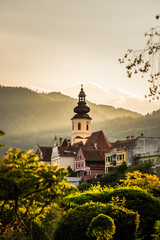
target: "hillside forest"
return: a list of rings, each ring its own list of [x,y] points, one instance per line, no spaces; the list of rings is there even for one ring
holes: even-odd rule
[[[10,146],[15,147],[19,147],[24,150],[32,148],[35,150],[38,144],[52,146],[54,136],[57,135],[57,137],[70,138],[71,134],[71,119],[74,115],[73,109],[77,104],[77,100],[62,94],[60,92],[40,93],[25,88],[17,87],[6,87],[0,86],[0,128],[5,132],[5,136],[3,138],[3,143],[6,145],[2,152],[7,150]],[[90,114],[92,121],[92,132],[102,130],[110,142],[114,142],[118,139],[124,139],[128,136],[134,135],[136,137],[142,133],[146,136],[151,136],[156,137],[160,136],[160,110],[144,116],[133,111],[106,105],[97,105],[87,101],[87,105],[91,108]]]

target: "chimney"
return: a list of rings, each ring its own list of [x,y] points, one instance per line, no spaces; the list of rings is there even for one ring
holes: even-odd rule
[[[141,137],[145,136],[143,135],[145,134],[141,133]]]
[[[62,146],[63,140],[63,138],[60,138],[60,146]]]
[[[71,146],[71,140],[69,138],[67,141],[67,147]]]
[[[97,149],[97,143],[94,143],[94,148]]]

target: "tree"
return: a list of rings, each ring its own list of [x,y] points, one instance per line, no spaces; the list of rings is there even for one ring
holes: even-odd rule
[[[119,181],[119,180],[124,178],[124,173],[128,168],[125,162],[123,162],[120,166],[116,167],[115,167],[107,173],[102,176],[100,182],[102,186],[115,186]]]
[[[150,82],[149,93],[144,97],[149,97],[149,101],[157,99],[158,100],[159,100],[160,90],[159,79],[160,81],[160,26],[156,26],[158,27],[151,28],[146,34],[145,32],[145,37],[147,37],[147,41],[146,45],[144,49],[140,50],[133,51],[132,49],[127,50],[127,51],[123,58],[118,60],[121,63],[127,62],[126,66],[127,72],[128,77],[131,78],[133,73],[134,74],[140,73],[142,78],[146,75],[148,79],[149,84]],[[159,19],[160,14],[155,17]]]
[[[37,219],[43,215],[45,211],[47,212],[50,208],[54,202],[58,202],[61,197],[65,196],[66,192],[71,188],[67,182],[63,177],[67,174],[67,170],[63,168],[59,168],[58,166],[54,166],[38,164],[38,155],[33,154],[32,150],[26,151],[22,151],[19,149],[15,149],[11,148],[6,154],[5,157],[0,160],[0,211],[1,233],[2,237],[7,231],[14,235],[21,232],[25,233],[29,238],[30,240],[33,239],[32,234],[32,228]],[[10,229],[12,225],[13,229]]]
[[[99,223],[99,227],[103,228],[104,232],[103,233],[103,238],[106,233],[111,233],[115,232],[114,236],[114,240],[135,240],[135,236],[139,225],[139,214],[131,210],[126,209],[126,208],[111,204],[103,204],[99,202],[94,203],[92,202],[87,202],[87,203],[68,210],[68,212],[63,216],[59,222],[53,238],[55,240],[87,240],[89,239],[86,233],[89,226],[92,220],[100,214],[105,214],[103,215],[109,216],[113,219],[116,227],[116,233],[114,230],[114,226],[112,230],[111,229],[112,227],[108,229],[106,228],[106,220],[109,224],[109,220],[105,218],[104,228],[102,226],[102,218],[104,221],[104,218],[99,216]],[[90,239],[95,239],[95,236],[90,236]],[[112,231],[107,231],[110,229]],[[112,225],[113,221],[111,224]]]
[[[143,189],[145,189],[150,192],[157,196],[160,196],[160,183],[159,178],[155,175],[148,174],[146,173],[144,174],[139,171],[135,171],[131,173],[131,172],[126,173],[126,177],[127,178],[119,180],[123,183],[124,186],[137,186]]]
[[[125,197],[125,203],[122,205],[126,208],[132,210],[140,215],[140,223],[138,233],[141,238],[145,240],[151,240],[151,236],[154,231],[154,222],[160,219],[160,198],[154,197],[150,192],[143,189],[137,186],[120,186],[122,185],[111,188],[106,188],[108,187],[100,188],[98,185],[98,188],[95,187],[81,193],[77,193],[66,197],[66,201],[70,202],[71,207],[79,205],[82,205],[86,203],[95,202],[102,203],[106,204],[112,201],[114,197],[114,204],[112,203],[113,206],[119,205],[115,201],[117,197],[123,204],[123,200]],[[125,228],[125,233],[122,239],[123,239],[125,235],[129,237],[125,239],[131,239],[129,236],[130,230],[127,228]],[[115,220],[116,230],[116,235],[117,233],[117,223],[113,216],[105,212],[101,212],[110,216]],[[88,215],[88,210],[86,210],[85,215],[87,211],[87,217]],[[117,235],[118,240],[121,238],[118,239],[119,235]],[[72,225],[75,222],[73,221]]]
[[[115,186],[118,182],[118,185],[121,181],[121,179],[125,179],[125,174],[128,172],[139,171],[143,173],[147,173],[152,174],[154,173],[153,169],[153,165],[151,161],[146,161],[141,163],[140,163],[134,166],[127,167],[126,163],[124,162],[118,167],[113,168],[113,169],[104,175],[102,177],[100,182],[102,186],[106,185],[107,186]]]
[[[87,232],[87,236],[94,236],[98,239],[96,240],[108,240],[112,239],[113,236],[115,232],[116,226],[115,228],[114,220],[110,217],[104,214],[99,214],[99,215],[92,219],[91,223],[90,224]]]

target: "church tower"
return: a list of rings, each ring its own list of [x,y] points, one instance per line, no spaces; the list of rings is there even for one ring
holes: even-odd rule
[[[87,105],[86,107],[85,97],[86,97],[85,93],[83,89],[83,85],[81,85],[81,89],[79,95],[78,94],[79,99],[78,104],[74,109],[75,114],[76,113],[72,119],[72,135],[71,144],[74,145],[72,144],[82,141],[84,145],[85,143],[91,134],[91,119],[89,115],[86,113],[90,112],[90,109]]]

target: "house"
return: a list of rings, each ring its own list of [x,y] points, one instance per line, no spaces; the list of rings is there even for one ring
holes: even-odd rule
[[[57,139],[55,136],[53,147],[49,146],[48,147],[44,146],[39,146],[38,144],[38,147],[36,151],[36,153],[39,157],[39,161],[49,164],[52,166],[57,164],[60,165],[65,168],[69,168],[67,167],[69,166],[74,170],[75,163],[74,165],[75,158],[79,149],[83,144],[82,142],[77,143],[71,146],[70,141],[66,139],[65,138],[63,142],[61,137],[60,142],[60,144],[59,145]]]
[[[112,147],[107,150],[105,154],[105,172],[109,172],[107,171],[112,167],[119,166],[124,160],[127,164],[127,166],[135,165],[141,162],[148,161],[148,160],[152,161],[152,162],[154,169],[157,162],[160,158],[160,138],[156,137],[145,137],[142,135],[138,137],[134,139],[134,138],[127,139],[122,141],[118,140],[117,142],[112,145]]]
[[[92,178],[96,178],[104,174],[105,172],[105,158],[104,156],[105,150],[99,149],[88,149],[85,147],[83,147],[79,149],[77,156],[75,160],[75,171],[81,171],[83,179],[86,181]]]
[[[124,160],[128,166],[127,157],[127,147],[135,140],[133,139],[127,139],[125,140],[119,140],[114,143],[105,153],[105,172],[107,172],[114,167],[120,166]]]
[[[75,171],[80,171],[82,172],[82,176],[84,179],[84,181],[86,181],[92,178],[96,178],[104,174],[105,172],[105,152],[111,145],[110,143],[104,134],[103,131],[98,131],[91,134],[91,135],[86,142],[85,145],[80,148],[77,154],[75,161]]]
[[[160,138],[158,137],[144,137],[143,135],[138,137],[129,145],[127,152],[128,166],[137,164],[144,161],[149,160],[151,160],[153,164],[154,167],[157,161],[160,157]]]

